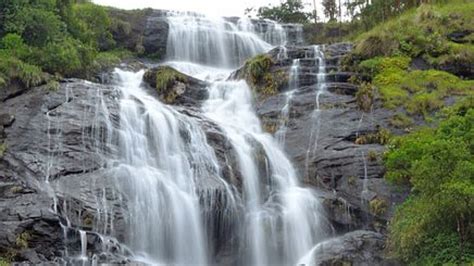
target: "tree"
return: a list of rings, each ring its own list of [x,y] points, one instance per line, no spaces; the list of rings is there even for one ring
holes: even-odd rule
[[[337,7],[336,0],[323,0],[322,5],[323,3],[325,17],[326,16],[329,20],[330,21],[335,21],[338,13],[338,9]]]
[[[258,9],[257,16],[262,19],[269,19],[285,23],[307,23],[310,17],[311,17],[311,13],[304,12],[304,6],[301,0],[286,0],[286,2],[281,3],[280,6],[272,7],[261,7]]]

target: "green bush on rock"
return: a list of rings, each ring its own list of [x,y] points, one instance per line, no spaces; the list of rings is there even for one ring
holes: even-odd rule
[[[173,68],[168,66],[161,66],[157,68],[147,71],[144,76],[144,80],[149,84],[156,89],[166,103],[170,104],[174,102],[179,95],[177,91],[173,87],[178,83],[185,83],[189,80],[187,76],[179,72]]]
[[[274,64],[274,62],[270,56],[266,55],[257,55],[257,56],[247,61],[243,69],[244,73],[244,77],[257,94],[261,97],[266,97],[277,94],[279,88],[288,82],[288,76],[284,71],[280,70],[272,72],[272,68]]]

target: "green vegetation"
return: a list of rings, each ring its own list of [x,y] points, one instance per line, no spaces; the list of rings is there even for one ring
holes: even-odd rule
[[[397,113],[389,120],[390,125],[396,128],[403,129],[407,129],[413,125],[413,119],[406,115],[405,114]]]
[[[20,249],[24,249],[28,248],[28,242],[30,241],[31,237],[30,233],[26,231],[18,235],[15,241],[16,247]]]
[[[269,19],[280,22],[289,23],[307,23],[312,14],[304,11],[305,7],[301,0],[286,0],[279,5],[274,7],[268,6],[261,7],[257,9],[257,17],[264,19]],[[246,14],[249,14],[256,10],[253,8],[249,8],[246,10]]]
[[[250,85],[260,97],[265,97],[277,94],[278,93],[278,89],[288,82],[288,75],[283,71],[278,71],[272,72],[271,70],[274,64],[274,63],[271,57],[267,55],[258,55],[251,59],[246,62],[244,67],[243,74],[245,78]]]
[[[355,141],[355,143],[359,145],[372,144],[379,144],[384,145],[388,143],[391,137],[391,133],[388,129],[382,128],[378,128],[377,132],[365,134],[357,137]]]
[[[368,112],[371,110],[375,100],[375,93],[376,95],[375,89],[373,85],[369,83],[363,82],[360,86],[360,87],[356,94],[356,101],[359,108],[360,109],[366,112]]]
[[[426,115],[440,109],[444,104],[444,99],[449,96],[470,95],[474,94],[474,81],[470,80],[463,80],[456,76],[443,71],[433,70],[429,70],[423,71],[419,70],[411,71],[408,69],[409,57],[377,57],[360,62],[359,67],[360,71],[373,77],[372,83],[378,90],[386,108],[393,109],[403,106],[409,114],[421,114]],[[361,92],[363,94],[367,85],[363,84]]]
[[[378,157],[378,155],[376,151],[372,150],[370,150],[367,155],[368,160],[374,162],[372,161],[377,161]]]
[[[0,52],[0,87],[4,87],[12,83],[19,83],[26,88],[45,84],[51,79],[62,76],[89,77],[96,71],[117,63],[125,53],[114,52],[115,44],[110,30],[112,23],[105,8],[93,4],[89,1],[79,0],[5,0],[0,3]],[[53,88],[58,83],[53,83]],[[47,75],[42,72],[52,74]]]
[[[473,43],[466,42],[464,43],[455,43],[449,38],[449,34],[455,32],[474,32],[474,18],[473,14],[474,6],[474,2],[466,3],[449,4],[437,6],[435,5],[424,5],[401,16],[378,26],[368,32],[361,35],[356,39],[357,43],[354,54],[362,59],[366,59],[378,56],[407,56],[411,58],[420,57],[432,63],[439,64],[448,62],[451,59],[460,59],[471,63],[474,57]],[[464,38],[470,38],[471,33]]]
[[[0,258],[0,266],[9,266],[11,263],[5,259],[1,257]]]
[[[412,193],[409,199],[398,208],[390,227],[390,247],[392,252],[406,262],[416,265],[440,265],[446,263],[468,263],[474,261],[474,212],[474,111],[472,98],[445,110],[443,119],[438,128],[424,128],[405,136],[394,138],[390,145],[390,149],[386,156],[387,173],[386,178],[391,182],[408,184],[412,186]]]
[[[179,82],[184,83],[188,82],[188,77],[171,67],[167,66],[161,66],[156,69],[151,70],[146,72],[144,76],[144,80],[146,81],[159,92],[162,98],[165,102],[169,104],[174,103],[176,99],[179,95],[177,89],[173,87]]]
[[[383,199],[375,198],[369,202],[369,208],[371,213],[376,216],[380,216],[385,214],[388,208],[387,203],[387,201]]]
[[[170,67],[162,67],[157,70],[156,75],[156,89],[161,92],[165,91],[166,90],[170,87],[174,85],[175,82],[186,82],[187,78],[185,75]]]

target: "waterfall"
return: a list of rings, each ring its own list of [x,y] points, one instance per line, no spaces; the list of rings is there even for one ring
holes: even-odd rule
[[[192,110],[164,104],[148,93],[142,85],[144,71],[133,72],[116,69],[115,76],[116,107],[107,106],[100,90],[96,90],[98,102],[91,104],[96,115],[89,137],[95,139],[96,154],[104,160],[99,181],[89,184],[95,197],[89,198],[97,209],[89,228],[74,228],[79,238],[80,249],[69,255],[84,262],[96,263],[100,254],[118,253],[125,258],[148,264],[177,265],[212,265],[218,262],[217,256],[230,256],[231,264],[244,265],[293,265],[325,237],[327,232],[322,213],[322,207],[314,191],[302,186],[297,172],[277,139],[262,130],[261,122],[255,112],[253,94],[246,82],[226,80],[231,72],[248,58],[289,42],[285,26],[270,21],[256,22],[246,19],[232,20],[220,18],[212,18],[186,13],[170,13],[168,19],[170,28],[168,39],[167,64],[189,75],[209,82],[209,98],[199,107]],[[211,125],[222,132],[233,148],[226,152],[235,157],[242,186],[237,188],[224,178],[216,153],[209,141],[205,127]],[[83,218],[82,214],[73,214],[66,200],[59,204],[55,194],[60,189],[49,186],[50,169],[57,158],[52,156],[47,166],[46,183],[55,199],[54,211],[61,214],[66,221],[63,225],[65,238],[69,237],[72,224]],[[295,60],[291,69],[291,84],[281,116],[288,116],[292,93],[298,89],[299,60]],[[225,255],[217,254],[215,239],[224,239],[230,243]],[[61,145],[61,141],[48,136],[50,146]],[[101,249],[87,241],[96,235]],[[47,121],[61,122],[51,118]]]
[[[210,66],[214,66],[228,68],[236,68],[247,59],[257,54],[267,52],[276,45],[285,45],[288,41],[288,36],[287,31],[281,24],[268,20],[255,22],[247,18],[240,18],[237,22],[224,18],[213,18],[191,13],[176,12],[168,15],[169,33],[167,45],[167,58],[171,61],[180,61],[204,64]],[[286,27],[295,28],[298,33],[302,30],[300,25],[286,25]]]
[[[308,148],[306,152],[305,167],[305,174],[307,178],[309,174],[308,170],[309,168],[309,161],[311,156],[313,156],[317,149],[318,145],[319,134],[320,128],[320,118],[321,114],[320,103],[320,96],[325,92],[326,88],[326,63],[324,54],[321,46],[314,46],[313,53],[314,51],[314,58],[317,64],[317,81],[315,95],[316,93],[315,102],[315,108],[311,116],[312,128],[311,126]]]
[[[278,129],[276,133],[276,138],[278,139],[278,143],[283,147],[284,147],[290,112],[290,107],[291,101],[295,92],[299,86],[300,64],[300,59],[294,59],[291,66],[289,76],[289,90],[285,94],[285,103],[281,111],[280,118],[280,124]],[[286,49],[283,49],[282,56],[280,52],[277,57],[284,58],[288,55]]]

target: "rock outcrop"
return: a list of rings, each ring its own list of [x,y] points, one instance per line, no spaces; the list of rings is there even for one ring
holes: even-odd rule
[[[208,92],[206,88],[210,84],[179,72],[173,68],[168,66],[161,66],[147,70],[144,76],[144,82],[154,89],[150,92],[157,95],[164,103],[193,107],[191,106],[198,106],[203,101],[208,98]]]
[[[351,45],[344,43],[324,46],[326,78],[323,91],[318,97],[317,73],[320,63],[314,55],[314,47],[296,47],[288,49],[286,58],[281,59],[281,51],[277,48],[269,53],[280,69],[288,70],[293,59],[300,58],[299,89],[294,92],[291,99],[285,139],[285,149],[296,166],[305,183],[317,189],[326,209],[328,216],[337,232],[341,234],[354,230],[366,229],[385,234],[388,222],[394,211],[396,205],[404,200],[408,191],[390,185],[383,179],[384,171],[382,156],[385,149],[384,144],[360,141],[369,136],[377,136],[396,129],[392,128],[389,122],[394,113],[383,108],[380,102],[376,102],[370,113],[359,110],[355,96],[359,87],[347,82],[350,77],[358,74],[341,72],[340,61],[351,49]],[[257,111],[267,128],[274,128],[281,124],[281,112],[287,101],[287,96],[284,92],[257,102]],[[316,111],[318,99],[320,109]]]

